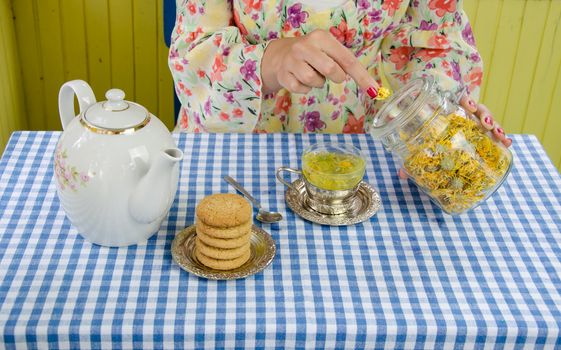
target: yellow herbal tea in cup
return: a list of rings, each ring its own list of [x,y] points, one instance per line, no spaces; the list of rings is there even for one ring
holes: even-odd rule
[[[346,190],[351,189],[358,185],[364,176],[365,170],[365,162],[363,158],[358,155],[324,150],[310,152],[303,155],[302,162],[302,172],[307,181],[318,188],[326,190]]]
[[[318,212],[325,214],[341,214],[347,212],[352,204],[354,198],[365,173],[365,159],[357,148],[347,144],[337,143],[324,143],[310,146],[302,153],[302,170],[283,167],[277,169],[276,177],[279,181],[293,190],[299,192],[292,184],[283,179],[281,172],[288,172],[300,175],[304,183],[305,191],[305,200],[308,206]]]

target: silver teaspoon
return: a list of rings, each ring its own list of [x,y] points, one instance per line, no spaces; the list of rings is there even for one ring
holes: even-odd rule
[[[226,181],[243,194],[249,199],[258,210],[256,217],[256,219],[264,223],[272,223],[277,222],[283,219],[282,215],[277,212],[271,212],[264,210],[259,202],[239,184],[236,180],[229,176],[225,174],[224,179]]]

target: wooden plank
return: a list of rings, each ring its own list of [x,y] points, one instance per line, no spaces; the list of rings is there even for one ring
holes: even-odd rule
[[[125,92],[127,100],[135,100],[134,67],[135,67],[134,54],[133,17],[132,0],[109,0],[109,7],[110,38],[111,42],[111,59],[112,75],[111,77],[112,87],[121,89]]]
[[[4,65],[8,68],[7,77],[10,86],[9,93],[13,105],[11,118],[13,130],[18,130],[27,129],[27,117],[25,111],[23,89],[21,75],[21,68],[18,55],[13,12],[11,5],[7,7],[8,17],[2,20],[5,26],[3,30],[7,57]],[[12,2],[8,1],[6,2],[9,4]]]
[[[6,119],[9,118],[9,112],[6,107],[7,107],[5,100],[5,94],[0,92],[0,113],[3,113],[0,117],[0,157],[3,152],[6,144],[9,138],[11,131],[6,125],[7,121]],[[5,83],[0,76],[0,87],[4,88]],[[0,47],[0,54],[2,53],[1,51],[2,47]]]
[[[554,116],[549,113],[549,109],[551,104],[556,98],[559,99],[561,95],[552,95],[557,82],[557,74],[556,73],[561,65],[561,30],[559,27],[561,23],[561,1],[551,1],[550,7],[547,11],[547,20],[540,39],[541,43],[538,55],[538,61],[532,79],[529,100],[527,108],[524,112],[523,128],[523,132],[537,135],[540,139],[544,134],[549,118],[557,119],[561,118],[561,114]]]
[[[494,117],[498,122],[502,123],[508,96],[510,82],[513,72],[516,54],[518,47],[518,40],[523,18],[522,18],[526,1],[524,0],[509,0],[508,6],[502,6],[494,45],[492,58],[485,62],[486,80],[486,86],[484,98],[485,103],[491,111]]]
[[[561,26],[557,25],[561,22],[561,2],[556,2],[551,4],[547,26],[549,30],[544,38],[542,46],[548,46],[553,45],[554,50],[549,57],[540,55],[544,63],[544,68],[549,68],[546,79],[545,77],[540,78],[540,73],[536,74],[537,85],[543,82],[546,85],[553,83],[549,91],[544,90],[544,103],[547,107],[545,114],[547,119],[543,131],[542,142],[552,161],[557,165],[561,172],[561,88],[561,54],[559,49],[561,46]],[[538,106],[533,106],[534,99],[531,99],[531,107],[527,110],[525,126],[529,131],[535,128],[530,126],[534,113],[542,113]],[[550,19],[557,24],[554,28],[549,27]],[[535,83],[535,90],[539,91]],[[538,118],[537,124],[541,123]]]
[[[491,62],[495,44],[497,27],[501,9],[503,2],[498,0],[484,0],[478,2],[476,22],[472,26],[474,31],[474,35],[476,39],[477,47],[482,57],[484,64]],[[485,68],[480,95],[481,97],[481,101],[485,102],[485,94],[489,71]]]
[[[557,77],[557,85],[554,90],[553,90],[557,97],[552,99],[549,112],[549,116],[544,134],[542,139],[542,143],[549,156],[558,167],[561,167],[561,99],[558,97],[561,96],[561,70],[558,70]]]
[[[168,56],[169,50],[165,43],[165,40],[163,30],[163,6],[159,1],[158,6],[158,23],[157,25],[158,31],[158,103],[159,107],[158,112],[158,116],[166,125],[171,130],[174,126],[175,117],[174,113],[174,95],[173,80],[168,65]]]
[[[7,41],[9,34],[8,19],[11,15],[7,0],[1,0],[0,3],[0,149],[3,153],[4,148],[7,141],[9,133],[13,130],[11,126],[9,126],[10,120],[14,118],[12,107],[8,101],[11,86],[7,78],[8,62],[8,48]]]
[[[87,49],[89,78],[89,82],[98,100],[103,100],[106,91],[112,87],[111,80],[111,52],[109,30],[109,20],[107,0],[84,0],[85,20],[86,27]]]
[[[17,0],[12,2],[15,19],[16,38],[17,42],[25,42],[25,45],[18,45],[18,55],[22,69],[22,78],[24,93],[24,98],[28,123],[28,127],[33,130],[46,130],[46,111],[44,107],[44,92],[42,58],[43,53],[41,48],[37,18],[37,12],[35,0]]]
[[[45,125],[47,130],[60,130],[61,126],[58,111],[58,92],[61,86],[64,82],[64,76],[63,67],[65,63],[63,58],[61,26],[60,17],[60,10],[58,0],[36,0],[37,10],[38,15],[36,18],[38,22],[39,33],[39,37],[42,53],[42,61],[44,81],[43,104],[46,112],[45,117]]]
[[[554,75],[556,79],[556,85],[552,90],[551,103],[549,106],[549,111],[547,114],[547,123],[541,141],[550,158],[561,170],[561,98],[559,98],[561,95],[561,70],[558,66],[557,70],[557,74]],[[527,118],[531,118],[530,114]]]
[[[479,0],[464,0],[463,3],[463,8],[468,17],[472,27],[476,24],[477,18],[477,9]]]
[[[61,26],[64,61],[64,81],[79,79],[89,81],[88,66],[88,60],[86,46],[87,46],[85,29],[84,4],[82,0],[60,0]]]
[[[157,18],[157,8],[160,3],[156,0],[133,1],[134,52],[135,64],[135,81],[136,101],[144,106],[153,113],[157,113],[158,109],[158,75],[157,44],[158,37]]]
[[[20,108],[18,108],[21,103],[16,99],[22,95],[16,90],[15,80],[13,76],[15,71],[20,71],[17,62],[17,56],[15,56],[14,40],[13,17],[10,2],[6,0],[1,0],[0,5],[0,86],[0,97],[2,102],[0,102],[0,123],[0,133],[2,137],[0,144],[3,150],[3,145],[12,131],[16,130],[16,121],[22,117]]]
[[[506,131],[512,133],[519,133],[523,131],[522,129],[528,104],[528,98],[531,94],[533,77],[538,63],[538,53],[540,49],[542,33],[546,20],[550,1],[528,1],[524,13],[524,18],[519,40],[519,46],[517,51],[514,69],[508,96],[508,100],[504,115],[503,126]]]

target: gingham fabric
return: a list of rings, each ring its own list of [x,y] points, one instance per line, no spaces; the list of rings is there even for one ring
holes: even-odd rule
[[[561,348],[561,177],[534,136],[514,136],[515,167],[503,187],[486,203],[470,213],[455,218],[444,214],[411,184],[396,177],[397,162],[367,135],[177,135],[179,147],[185,151],[178,193],[169,216],[160,229],[146,244],[124,248],[104,248],[85,242],[67,220],[56,196],[52,164],[53,152],[60,134],[48,132],[20,132],[13,134],[0,163],[0,330],[4,347],[99,348],[364,348]],[[221,177],[227,173],[237,179],[267,207],[282,212],[286,219],[277,225],[262,225],[277,241],[277,255],[271,266],[255,276],[236,281],[210,281],[188,274],[173,263],[169,247],[176,233],[193,222],[195,204],[207,194],[233,191]],[[298,167],[301,150],[309,143],[331,140],[353,143],[368,155],[366,180],[381,192],[382,208],[370,221],[350,227],[327,227],[306,222],[293,214],[284,204],[284,187],[275,181],[275,169],[283,165]]]

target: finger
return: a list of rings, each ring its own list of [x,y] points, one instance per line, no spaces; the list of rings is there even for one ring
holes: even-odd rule
[[[345,72],[336,62],[323,52],[320,52],[321,55],[316,56],[310,59],[309,63],[324,76],[332,81],[337,83],[341,83],[346,80],[348,75]]]
[[[337,83],[341,83],[346,79],[347,75],[339,65],[330,57],[321,50],[311,45],[304,44],[300,45],[294,45],[296,48],[295,56],[300,59],[307,62],[312,67],[325,77]]]
[[[313,45],[314,44],[324,52],[336,62],[357,84],[360,88],[368,93],[371,98],[375,98],[378,93],[379,86],[374,79],[360,63],[353,53],[338,41],[330,34],[324,31],[315,31],[309,35]]]
[[[469,95],[465,94],[464,94],[460,100],[460,105],[469,111],[469,112],[474,113],[477,111],[477,105],[475,102]]]
[[[476,110],[475,115],[479,118],[481,123],[485,129],[490,130],[494,129],[495,123],[495,122],[489,110],[485,105],[481,104],[480,103],[477,107],[477,112]]]
[[[400,179],[406,180],[408,177],[406,173],[402,167],[400,170],[399,168],[398,175]]]
[[[310,87],[303,84],[290,72],[286,72],[278,76],[278,80],[279,84],[292,93],[300,94],[304,94],[308,93],[311,89]]]
[[[320,88],[324,86],[325,82],[325,78],[321,75],[307,63],[304,61],[295,61],[288,68],[289,72],[293,74],[300,83],[309,87],[315,87]]]
[[[506,136],[504,132],[504,131],[500,125],[496,124],[496,125],[492,132],[495,137],[501,141],[502,141],[506,140]]]
[[[512,139],[506,137],[505,133],[501,126],[496,122],[494,121],[488,108],[484,104],[479,104],[477,110],[475,114],[479,117],[482,125],[488,130],[492,130],[494,137],[503,143],[506,147],[510,147],[512,143]]]

